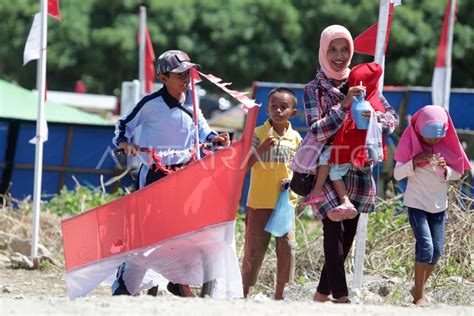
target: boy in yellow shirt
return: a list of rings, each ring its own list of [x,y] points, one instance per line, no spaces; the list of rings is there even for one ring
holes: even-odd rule
[[[253,153],[249,159],[248,166],[251,170],[251,177],[247,205],[248,210],[245,221],[246,226],[244,252],[242,267],[242,274],[244,297],[248,296],[251,286],[255,285],[271,235],[264,230],[275,206],[282,187],[282,183],[291,179],[292,173],[289,164],[301,142],[301,137],[299,133],[291,128],[291,124],[288,120],[297,113],[296,106],[297,101],[295,93],[289,89],[280,87],[272,90],[268,95],[268,102],[267,111],[269,118],[264,124],[256,128],[252,144]],[[295,267],[295,239],[294,232],[290,232],[281,237],[276,237],[277,273],[277,281],[274,299],[279,300],[283,299],[283,292],[285,285],[293,279]],[[296,202],[296,197],[292,192],[291,197],[292,202]]]

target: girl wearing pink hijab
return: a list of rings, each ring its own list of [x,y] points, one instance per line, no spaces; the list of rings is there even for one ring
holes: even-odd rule
[[[323,198],[312,206],[314,214],[322,219],[323,226],[325,263],[322,270],[318,286],[313,298],[317,302],[333,301],[339,303],[349,303],[347,283],[345,276],[344,263],[352,245],[356,230],[360,212],[370,212],[374,210],[375,192],[375,187],[370,164],[360,166],[350,165],[343,178],[347,192],[347,196],[357,213],[355,217],[334,218],[331,214],[341,203],[333,183],[325,175],[322,192]],[[366,89],[362,86],[347,87],[347,81],[350,72],[349,65],[354,51],[351,33],[345,27],[338,25],[333,25],[326,28],[321,34],[319,52],[319,63],[321,68],[317,73],[315,78],[304,87],[304,100],[306,120],[310,132],[318,144],[323,144],[326,148],[330,146],[337,132],[341,127],[346,117],[346,112],[352,104],[353,97],[358,96]],[[381,104],[385,109],[385,113],[375,112],[377,119],[382,125],[383,134],[391,134],[398,124],[398,116],[383,97],[380,97]],[[319,166],[317,171],[319,174],[322,165],[327,165],[330,157],[330,150],[322,150],[319,160]],[[314,152],[321,153],[320,147],[316,146]],[[366,118],[370,118],[371,112],[364,113]]]
[[[398,181],[404,178],[409,178],[403,201],[408,208],[409,221],[416,239],[415,250],[415,285],[412,293],[415,305],[422,306],[427,305],[424,289],[425,284],[438,260],[443,253],[445,228],[446,210],[448,203],[448,181],[459,179],[465,170],[470,170],[470,163],[460,143],[449,114],[441,106],[429,105],[422,108],[414,114],[409,125],[401,136],[395,155],[396,164],[393,177]]]

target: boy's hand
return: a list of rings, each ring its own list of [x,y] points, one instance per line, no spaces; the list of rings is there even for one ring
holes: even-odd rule
[[[119,144],[119,148],[123,150],[126,155],[136,156],[140,151],[140,147],[137,145],[133,143],[122,142]]]
[[[280,190],[282,192],[288,190],[290,182],[290,179],[286,178],[281,181]]]
[[[259,145],[256,150],[259,156],[263,155],[266,152],[270,149],[276,144],[277,140],[274,136],[268,136],[268,138]]]
[[[216,143],[222,145],[222,146],[226,146],[230,145],[230,138],[228,133],[221,133],[218,135],[213,137],[211,140],[212,143]]]

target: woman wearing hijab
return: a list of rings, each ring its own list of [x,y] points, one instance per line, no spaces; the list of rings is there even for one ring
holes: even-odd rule
[[[320,69],[313,80],[306,85],[304,91],[304,97],[306,121],[311,133],[319,143],[330,145],[347,116],[347,111],[352,104],[353,97],[357,97],[366,90],[364,86],[356,85],[346,88],[350,72],[349,65],[354,51],[351,33],[345,27],[338,25],[333,25],[326,28],[321,34],[319,52],[319,59]],[[341,203],[331,181],[327,180],[323,188],[324,200],[312,205],[314,214],[322,219],[323,227],[325,263],[321,272],[320,280],[313,300],[319,302],[331,301],[341,303],[349,303],[347,283],[345,277],[344,262],[352,245],[357,226],[359,215],[351,219],[347,218],[339,221],[334,221],[327,217],[327,213],[338,207]],[[351,165],[343,178],[346,188],[348,197],[358,213],[373,211],[375,198],[375,184],[372,176],[371,165],[368,163],[361,166]],[[376,111],[377,119],[382,125],[383,134],[391,134],[398,124],[398,116],[381,95],[380,100],[385,111]],[[365,118],[370,118],[371,110],[364,114]]]
[[[465,170],[470,170],[470,163],[461,145],[450,117],[446,110],[439,106],[433,105],[428,105],[416,112],[401,137],[395,155],[396,164],[393,177],[398,181],[406,177],[408,182],[404,195],[404,205],[408,207],[408,215],[410,224],[416,240],[415,249],[415,285],[412,292],[416,306],[423,306],[427,304],[424,290],[425,284],[444,250],[444,243],[446,212],[448,204],[448,181],[459,179]]]

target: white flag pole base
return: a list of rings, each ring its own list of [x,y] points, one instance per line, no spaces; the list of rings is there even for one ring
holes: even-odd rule
[[[357,230],[355,250],[354,274],[353,281],[353,287],[354,291],[359,290],[362,288],[363,271],[364,265],[365,254],[365,250],[367,235],[368,213],[361,213],[359,218]]]

